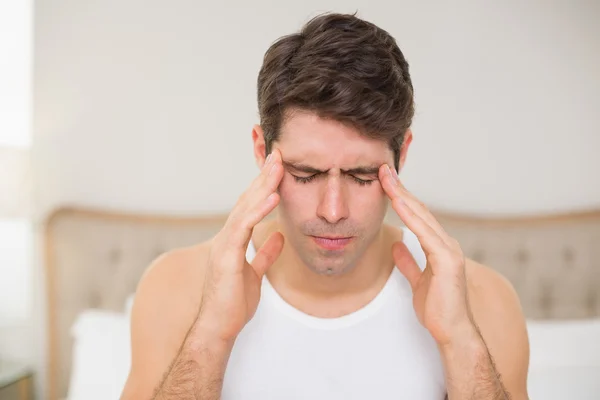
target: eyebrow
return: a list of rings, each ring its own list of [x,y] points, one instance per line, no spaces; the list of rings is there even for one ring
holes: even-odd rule
[[[311,166],[305,164],[293,162],[282,161],[283,166],[288,169],[293,169],[297,171],[306,173],[315,174],[325,174],[330,170],[321,170]],[[353,168],[347,170],[341,169],[342,173],[346,174],[365,175],[378,175],[379,170],[379,166],[361,166]]]

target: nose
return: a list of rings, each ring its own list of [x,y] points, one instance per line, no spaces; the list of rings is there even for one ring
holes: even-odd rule
[[[346,195],[340,175],[327,177],[327,181],[322,193],[317,212],[318,216],[329,223],[334,224],[349,217],[349,209]]]

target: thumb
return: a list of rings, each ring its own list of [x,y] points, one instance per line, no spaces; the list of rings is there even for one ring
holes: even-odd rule
[[[420,268],[403,242],[395,242],[392,247],[392,253],[396,266],[409,282],[414,293],[415,288],[422,273]]]
[[[274,232],[259,249],[251,264],[257,275],[261,279],[266,272],[276,260],[279,256],[283,248],[284,238],[280,232]]]

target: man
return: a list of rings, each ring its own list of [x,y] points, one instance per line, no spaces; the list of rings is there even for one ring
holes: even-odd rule
[[[463,257],[459,244],[445,232],[429,211],[403,186],[396,173],[403,168],[412,139],[413,89],[406,60],[392,37],[383,30],[352,15],[326,14],[309,21],[299,33],[281,38],[267,51],[257,83],[261,125],[253,128],[254,153],[261,172],[235,205],[221,231],[211,241],[169,252],[154,262],[139,284],[132,316],[132,366],[122,399],[200,399],[204,400],[355,399],[527,399],[526,384],[529,351],[525,324],[517,296],[508,282],[492,270]],[[402,230],[382,222],[390,204],[406,225]],[[276,219],[264,218],[277,207]]]

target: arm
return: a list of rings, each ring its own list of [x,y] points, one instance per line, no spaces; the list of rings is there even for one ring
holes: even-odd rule
[[[225,368],[232,346],[224,340],[219,340],[198,322],[198,317],[203,291],[210,247],[208,242],[196,246],[170,251],[154,261],[142,278],[137,288],[131,316],[131,369],[120,400],[147,400],[196,399],[194,391],[197,389],[199,398],[211,400],[219,398]]]
[[[528,400],[527,387],[527,377],[529,362],[529,344],[525,320],[517,294],[511,284],[499,273],[487,267],[467,259],[466,266],[469,302],[474,322],[474,330],[464,336],[470,339],[457,342],[456,346],[439,350],[447,372],[449,400],[466,398],[455,386],[466,388],[472,383],[471,388],[475,393],[487,387],[492,394],[487,397],[480,395],[474,398],[504,399],[504,397],[489,397],[496,393],[506,392],[506,398],[513,400]],[[466,349],[461,352],[460,347]]]
[[[440,348],[440,352],[444,366],[449,400],[475,399],[498,400],[505,400],[512,399],[504,385],[495,364],[482,336],[474,325],[470,330],[465,331],[465,335],[457,341]]]
[[[453,344],[439,348],[446,373],[449,400],[458,399],[498,399],[527,400],[527,373],[529,361],[529,346],[525,320],[518,297],[511,285],[506,279],[493,270],[471,260],[466,260],[466,268],[468,280],[468,292],[474,323]]]
[[[521,400],[527,398],[526,382],[528,363],[528,345],[525,324],[517,296],[508,282],[498,274],[465,258],[459,243],[447,234],[443,228],[422,202],[415,198],[401,183],[395,169],[384,164],[379,172],[380,182],[392,201],[392,206],[409,229],[416,234],[427,258],[427,265],[422,272],[403,242],[397,242],[391,247],[397,267],[407,279],[413,291],[413,305],[417,317],[437,343],[445,369],[446,382],[449,400],[495,400],[506,399]]]
[[[174,360],[178,359],[191,327],[194,323],[200,306],[208,249],[207,245],[202,244],[191,248],[173,250],[161,256],[151,264],[137,287],[131,317],[131,369],[121,399],[126,400],[140,399],[145,400],[152,399],[157,392],[156,387],[163,382],[174,364]]]
[[[233,342],[227,342],[214,338],[209,331],[202,328],[197,322],[189,332],[178,355],[165,375],[162,382],[157,388],[153,400],[187,399],[218,400],[220,397],[226,365],[233,346]]]
[[[180,399],[193,399],[212,400],[220,398],[225,369],[236,337],[256,311],[260,297],[260,291],[263,276],[279,255],[283,247],[283,236],[278,232],[273,233],[260,248],[250,264],[246,259],[246,251],[254,227],[278,205],[279,197],[275,191],[283,175],[279,151],[274,149],[259,175],[250,187],[239,199],[221,230],[208,242],[189,249],[173,252],[157,260],[142,279],[136,293],[132,314],[132,360],[131,369],[121,399],[152,399],[157,400]]]

